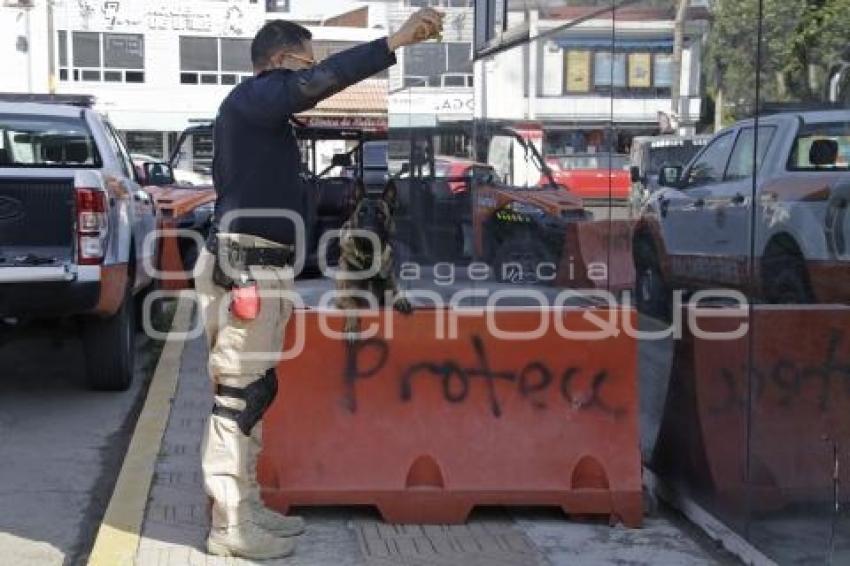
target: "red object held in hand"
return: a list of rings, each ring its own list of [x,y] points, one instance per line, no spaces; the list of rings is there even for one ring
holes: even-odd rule
[[[231,313],[240,320],[247,321],[255,320],[259,316],[260,310],[260,297],[258,291],[258,287],[255,282],[254,284],[234,288],[231,292]]]

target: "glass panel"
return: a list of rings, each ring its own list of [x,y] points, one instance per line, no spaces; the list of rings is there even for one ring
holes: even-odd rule
[[[667,88],[671,87],[673,79],[673,59],[672,54],[662,53],[656,53],[654,56],[654,86],[662,88]]]
[[[266,0],[266,10],[269,12],[289,12],[289,0]]]
[[[144,69],[144,37],[140,34],[118,34],[106,33],[103,35],[104,45],[104,66],[108,68],[139,69]]]
[[[719,0],[710,4],[684,1],[644,2],[618,10],[617,51],[627,54],[627,89],[615,89],[615,120],[624,121],[627,108],[638,100],[654,109],[657,117],[644,134],[636,131],[629,144],[630,178],[629,206],[633,220],[632,252],[635,270],[634,299],[641,314],[641,329],[648,332],[681,329],[681,338],[644,335],[639,342],[642,416],[642,451],[649,468],[744,538],[748,535],[754,496],[749,463],[750,409],[753,387],[748,374],[753,351],[752,319],[750,314],[753,162],[765,159],[756,153],[756,132],[767,137],[770,131],[750,125],[749,131],[726,127],[753,117],[758,86],[753,55],[757,52],[758,2]],[[626,29],[638,10],[656,14],[667,27],[640,36]],[[717,13],[732,10],[736,16],[717,21]],[[641,67],[651,63],[650,82]]]
[[[42,167],[46,168],[89,167],[97,167],[101,166],[100,157],[90,131],[84,121],[78,118],[66,118],[43,116],[0,115],[0,157],[4,167]]]
[[[59,65],[64,67],[68,65],[67,48],[67,31],[63,30],[59,30],[57,33],[57,44],[58,51]]]
[[[438,43],[425,43],[408,47],[404,51],[403,60],[405,79],[413,81],[417,86],[440,86],[440,78],[447,70],[446,44]]]
[[[253,68],[250,51],[251,40],[247,39],[239,39],[221,38],[221,67],[222,71],[246,72],[252,72]]]
[[[196,37],[180,37],[180,69],[186,71],[217,71],[219,63],[218,54],[218,38]]]
[[[843,80],[848,68],[850,13],[842,2],[765,2],[763,10],[759,75],[759,135],[755,142],[763,162],[752,183],[755,225],[752,239],[754,288],[751,436],[748,466],[753,502],[749,536],[756,546],[778,563],[846,563],[848,540],[842,509],[850,500],[846,484],[846,454],[850,429],[850,396],[845,386],[850,353],[846,330],[850,327],[850,280],[847,276],[847,190],[850,185],[850,110]],[[776,130],[772,139],[760,134],[768,124]]]
[[[100,34],[91,32],[73,32],[73,56],[74,66],[81,67],[101,67],[100,39]]]
[[[184,141],[178,143],[178,152],[174,159],[173,166],[175,180],[181,184],[200,186],[212,185],[213,138],[210,130],[205,129],[198,132],[188,132]]]

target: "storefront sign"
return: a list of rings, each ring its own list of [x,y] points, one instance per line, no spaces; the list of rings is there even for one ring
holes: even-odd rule
[[[590,88],[590,51],[578,51],[572,50],[567,52],[566,57],[566,91],[570,93],[580,93],[589,92]]]
[[[116,31],[142,33],[149,31],[184,32],[203,34],[213,34],[223,37],[240,37],[252,35],[264,21],[263,3],[211,2],[194,2],[183,0],[168,2],[144,2],[137,0],[64,0],[65,9],[57,8],[57,15],[66,20],[61,24],[68,29],[95,31]]]
[[[302,122],[309,126],[315,127],[346,128],[361,129],[371,131],[385,131],[387,128],[387,119],[381,117],[359,116],[311,116],[300,115],[296,117]]]
[[[651,85],[651,55],[648,53],[630,53],[628,56],[628,86],[634,88],[649,88]]]
[[[441,116],[456,115],[471,117],[474,111],[474,95],[469,88],[470,92],[464,92],[448,94],[439,92],[429,93],[416,93],[409,91],[403,91],[389,95],[388,106],[390,114],[428,114]]]

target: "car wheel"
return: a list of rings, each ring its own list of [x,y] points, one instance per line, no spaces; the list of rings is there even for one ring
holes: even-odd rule
[[[770,255],[765,258],[763,265],[762,288],[765,301],[772,304],[809,304],[815,301],[806,274],[804,260],[799,255],[791,253],[783,253],[775,255]]]
[[[114,315],[105,319],[90,318],[83,321],[82,333],[86,359],[88,384],[92,389],[107,391],[123,391],[129,388],[133,380],[135,356],[135,303],[129,289],[120,307]]]
[[[502,283],[519,284],[536,284],[546,282],[539,277],[539,269],[542,264],[556,264],[557,259],[545,245],[530,231],[512,235],[500,244],[496,251],[493,266],[496,271],[496,279]]]
[[[671,317],[671,294],[669,288],[662,275],[657,256],[651,246],[644,242],[638,242],[636,246],[636,271],[635,296],[638,312],[663,321],[669,321]]]

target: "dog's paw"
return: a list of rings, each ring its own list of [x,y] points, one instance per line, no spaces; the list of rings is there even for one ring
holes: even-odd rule
[[[410,314],[413,312],[414,308],[411,302],[407,299],[403,297],[398,297],[395,301],[393,305],[394,309],[404,314]]]

